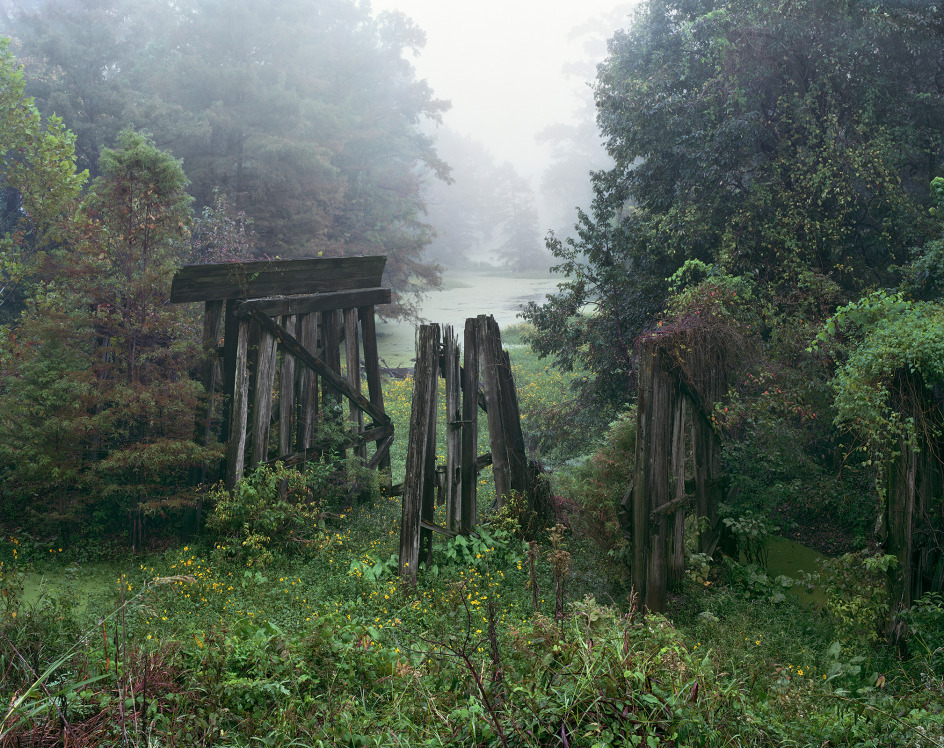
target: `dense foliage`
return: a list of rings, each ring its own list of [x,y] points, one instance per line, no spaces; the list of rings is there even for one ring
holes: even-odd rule
[[[596,521],[594,504],[568,506],[573,532],[557,532],[528,547],[494,525],[481,527],[476,537],[437,540],[433,560],[414,589],[400,585],[395,575],[399,501],[382,498],[359,504],[320,483],[326,464],[307,477],[280,468],[256,470],[218,503],[205,542],[139,558],[103,581],[109,592],[81,607],[74,604],[83,579],[77,563],[63,595],[47,588],[37,599],[24,596],[24,571],[60,569],[66,560],[84,561],[80,551],[60,553],[19,537],[0,545],[0,661],[5,709],[0,718],[0,741],[60,736],[65,727],[75,745],[139,744],[240,746],[263,740],[273,745],[551,745],[836,746],[932,744],[941,741],[941,606],[935,599],[915,609],[912,617],[926,647],[903,660],[874,640],[875,620],[883,603],[881,559],[858,553],[824,567],[820,585],[829,592],[824,612],[800,605],[788,590],[794,582],[756,567],[692,556],[683,595],[675,599],[669,617],[643,615],[600,557],[609,537],[585,532]],[[633,439],[629,417],[616,424],[579,477],[601,496],[621,482],[614,459]],[[533,355],[514,352],[522,390],[540,389],[558,375],[535,366]],[[386,391],[398,425],[408,416],[409,404],[398,400],[404,384],[390,380]],[[404,440],[399,440],[393,463],[402,464]],[[492,487],[487,477],[480,497],[487,502]]]
[[[438,283],[438,271],[423,259],[422,252],[431,239],[420,191],[423,179],[447,176],[447,166],[437,157],[432,138],[419,127],[425,121],[436,121],[448,104],[435,98],[425,82],[416,79],[407,55],[424,45],[424,34],[401,14],[372,15],[368,7],[348,0],[326,0],[314,4],[292,0],[271,4],[207,0],[173,4],[123,0],[87,4],[50,0],[33,12],[26,8],[14,15],[7,26],[30,73],[28,91],[44,114],[58,113],[75,134],[79,163],[95,172],[100,148],[112,146],[119,130],[129,126],[145,130],[183,162],[198,211],[214,205],[216,191],[222,191],[255,223],[257,254],[286,257],[387,253],[387,278],[401,302],[400,313],[410,310],[410,292]]]
[[[576,241],[549,244],[572,276],[552,303],[529,312],[538,329],[536,344],[566,366],[578,361],[598,374],[589,394],[610,403],[627,399],[631,390],[610,372],[625,370],[631,341],[662,307],[666,296],[665,279],[690,258],[716,264],[727,273],[752,279],[780,316],[771,322],[790,336],[797,324],[818,323],[839,303],[876,284],[896,284],[912,247],[923,245],[935,232],[927,212],[928,186],[938,174],[944,154],[944,95],[937,69],[944,50],[938,7],[932,4],[805,0],[786,4],[703,0],[654,0],[642,4],[631,27],[612,38],[608,58],[600,68],[596,88],[598,121],[616,167],[596,177],[593,214],[581,217]],[[598,306],[594,321],[574,318],[586,302]],[[624,291],[615,295],[606,279],[615,272]],[[616,304],[629,296],[631,307]]]
[[[13,15],[19,53],[31,70],[34,104],[10,55],[0,50],[0,514],[8,533],[0,548],[0,745],[407,745],[714,746],[935,745],[944,741],[944,607],[940,594],[940,500],[944,327],[941,300],[944,33],[936,4],[877,0],[646,0],[631,27],[613,38],[596,87],[599,123],[616,166],[593,176],[594,199],[570,238],[548,240],[566,278],[548,304],[530,308],[532,351],[555,357],[570,376],[543,365],[524,346],[514,350],[525,437],[533,451],[566,465],[554,477],[555,529],[526,544],[512,515],[489,516],[494,487],[486,469],[479,477],[476,533],[438,541],[416,587],[400,583],[395,552],[400,505],[364,469],[329,456],[302,472],[265,465],[210,495],[207,526],[192,544],[137,556],[91,596],[77,594],[80,578],[122,532],[139,551],[152,523],[170,524],[203,496],[193,484],[218,455],[192,441],[200,389],[189,374],[199,362],[193,318],[168,303],[168,278],[184,258],[225,260],[254,251],[337,254],[383,247],[398,292],[436,280],[418,256],[428,239],[418,196],[421,172],[446,174],[420,124],[443,110],[403,57],[422,37],[406,20],[342,0],[317,3],[51,1]],[[666,618],[641,612],[625,574],[628,542],[619,512],[632,472],[637,436],[632,406],[637,338],[650,326],[697,346],[695,329],[717,350],[689,350],[675,362],[692,392],[716,363],[726,388],[702,413],[723,440],[722,523],[742,554],[696,554],[697,522],[677,525],[688,558]],[[889,461],[923,453],[921,517],[887,516],[908,547],[883,553],[872,530]],[[774,572],[776,525],[841,554],[793,578]],[[510,172],[502,185],[507,235],[525,242],[534,229],[524,189]],[[402,477],[411,382],[385,382],[385,405],[397,424],[393,482]],[[894,592],[911,578],[914,555],[935,575],[920,600]],[[40,579],[46,571],[63,580],[65,591],[53,595]],[[884,642],[890,617],[901,638],[897,649]],[[792,596],[818,591],[818,608]]]
[[[199,356],[185,308],[168,304],[169,279],[189,248],[189,198],[181,165],[143,136],[128,130],[119,135],[118,148],[103,150],[98,177],[68,223],[69,240],[33,266],[31,291],[15,325],[4,329],[0,349],[5,364],[0,406],[4,426],[0,442],[5,520],[68,538],[79,523],[96,532],[131,528],[130,541],[138,545],[144,540],[144,519],[194,501],[190,470],[217,456],[192,442],[201,386],[187,375]]]

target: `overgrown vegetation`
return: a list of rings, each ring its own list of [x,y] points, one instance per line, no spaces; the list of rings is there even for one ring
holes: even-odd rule
[[[202,1],[154,10],[153,44],[130,44],[116,32],[143,28],[146,15],[87,7],[16,18],[42,100],[78,101],[89,50],[64,43],[95,18],[111,43],[86,94],[104,95],[101,116],[72,107],[78,138],[25,95],[26,83],[6,46],[0,52],[0,492],[4,537],[0,545],[0,744],[179,746],[321,745],[710,746],[944,746],[943,484],[944,358],[941,257],[944,232],[942,37],[937,6],[914,2],[650,0],[613,40],[596,85],[600,124],[616,166],[593,176],[595,199],[569,241],[548,240],[565,276],[560,293],[526,314],[531,325],[507,330],[529,452],[553,470],[555,526],[527,544],[514,512],[490,513],[494,490],[488,470],[480,475],[476,532],[438,542],[415,587],[398,579],[399,500],[385,493],[386,481],[331,452],[301,472],[276,464],[251,470],[232,490],[196,485],[220,454],[194,442],[200,355],[194,317],[167,303],[169,275],[184,258],[227,260],[255,251],[252,222],[282,247],[343,251],[390,244],[393,282],[401,292],[436,283],[437,270],[416,259],[429,237],[419,214],[417,165],[447,173],[416,121],[443,111],[401,57],[422,40],[410,24],[337,0],[310,17],[297,2],[275,15],[265,8]],[[686,560],[663,617],[641,610],[631,585],[624,502],[635,466],[638,342],[676,335],[671,362],[722,455],[712,485],[728,554],[697,548],[698,521],[677,524]],[[387,381],[385,404],[396,425],[392,482],[402,479],[412,382]],[[835,554],[793,576],[776,571],[778,531]],[[146,134],[123,126],[144,119],[188,149],[190,174]],[[79,594],[79,579],[91,557],[110,559],[108,587]],[[331,25],[358,55],[381,66],[331,66]],[[254,24],[268,24],[290,44],[253,47]],[[214,20],[230,13],[244,49],[232,50]],[[187,189],[197,189],[202,213],[194,222]],[[818,605],[801,602],[803,588],[819,591]],[[212,77],[222,68],[242,71],[227,82]],[[76,170],[76,148],[96,179]],[[299,123],[320,123],[324,143]],[[193,535],[177,541],[185,517]]]
[[[114,583],[79,609],[75,595],[46,589],[24,597],[24,583],[36,585],[34,571],[61,569],[68,550],[50,566],[47,549],[28,540],[6,539],[2,545],[4,604],[0,634],[4,690],[3,742],[68,734],[76,745],[293,745],[807,745],[935,745],[944,742],[940,604],[934,597],[914,610],[915,645],[904,659],[875,636],[884,579],[873,562],[840,561],[820,571],[830,599],[825,610],[803,606],[790,595],[788,581],[767,576],[761,568],[692,555],[683,595],[675,599],[668,617],[644,616],[617,572],[621,539],[611,526],[625,467],[617,459],[632,443],[631,418],[623,416],[594,448],[591,458],[557,486],[566,524],[530,547],[486,514],[477,536],[437,542],[432,563],[413,590],[395,577],[399,499],[349,494],[343,463],[320,463],[305,475],[279,467],[259,469],[218,499],[201,542],[128,561]],[[535,354],[517,347],[513,352],[520,379],[522,390],[544,387]],[[403,382],[390,381],[387,394],[394,413]]]

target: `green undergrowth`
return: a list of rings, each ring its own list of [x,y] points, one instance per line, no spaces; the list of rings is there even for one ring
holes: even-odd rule
[[[479,536],[439,543],[416,588],[402,585],[395,575],[395,501],[380,499],[326,525],[321,544],[304,552],[274,553],[265,564],[238,562],[215,546],[186,546],[147,560],[117,579],[114,591],[80,616],[68,598],[44,597],[28,606],[17,602],[16,573],[4,567],[2,627],[3,700],[15,705],[0,727],[10,745],[30,734],[57,734],[65,720],[79,745],[494,745],[622,746],[939,745],[942,739],[943,680],[927,658],[902,659],[883,646],[836,640],[837,627],[828,615],[787,600],[775,603],[750,591],[744,579],[721,565],[704,575],[691,574],[667,616],[642,615],[629,599],[605,600],[585,594],[566,556],[580,541],[567,532],[529,548],[505,532],[484,525]],[[563,582],[563,609],[558,616],[557,589]]]
[[[759,566],[693,556],[667,615],[642,615],[627,582],[612,507],[626,470],[617,457],[631,442],[631,417],[614,421],[592,458],[558,485],[557,507],[564,522],[530,545],[517,538],[513,521],[488,512],[493,493],[489,472],[481,476],[478,532],[469,538],[438,539],[415,588],[401,583],[396,575],[400,502],[340,463],[315,465],[302,477],[278,466],[250,474],[234,492],[217,492],[208,531],[198,542],[120,562],[108,588],[88,600],[48,587],[24,597],[24,581],[44,562],[50,571],[65,557],[26,540],[6,538],[0,545],[0,745],[157,746],[840,746],[944,746],[944,606],[934,597],[912,610],[910,651],[895,652],[874,635],[881,596],[874,593],[881,557],[845,557],[830,573],[831,606],[805,607],[784,592],[793,581],[770,578]],[[394,482],[401,480],[411,381],[387,384],[386,402],[401,435],[393,449]],[[512,350],[523,403],[551,402],[553,384],[541,381],[537,361]],[[345,474],[357,488],[345,492]]]

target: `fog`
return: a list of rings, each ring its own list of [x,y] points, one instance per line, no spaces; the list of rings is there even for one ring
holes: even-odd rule
[[[575,219],[575,205],[586,206],[590,197],[588,171],[606,167],[609,163],[595,126],[591,81],[606,52],[606,41],[616,29],[624,27],[635,3],[618,0],[590,0],[580,3],[537,4],[532,2],[487,0],[472,5],[438,0],[373,0],[374,12],[403,12],[426,33],[426,45],[413,59],[418,77],[428,80],[436,95],[451,102],[439,132],[439,150],[452,167],[456,184],[446,191],[434,184],[430,198],[434,225],[443,201],[477,190],[487,170],[509,169],[530,188],[536,216],[535,235],[542,246],[547,229],[566,234]],[[457,257],[451,235],[469,228],[440,223],[437,228],[445,242],[431,248],[436,259],[448,263],[450,253]],[[495,235],[481,238],[471,258],[493,262],[503,239]],[[485,222],[500,224],[492,215]]]
[[[252,252],[257,256],[307,256],[379,251],[398,257],[388,280],[404,297],[437,283],[438,270],[428,261],[475,270],[488,263],[523,272],[545,271],[552,261],[545,248],[546,232],[569,233],[579,206],[587,208],[591,198],[589,171],[609,166],[595,123],[591,83],[614,30],[625,26],[634,3],[623,0],[590,0],[549,8],[532,3],[485,0],[473,5],[427,0],[322,3],[297,0],[260,5],[244,0],[190,0],[181,4],[135,0],[0,0],[0,20],[26,70],[27,92],[44,115],[56,113],[76,136],[77,165],[96,177],[101,149],[111,147],[122,127],[148,131],[160,148],[183,160],[197,213],[227,196],[226,209],[243,212],[253,223]],[[439,158],[451,168],[447,181]]]

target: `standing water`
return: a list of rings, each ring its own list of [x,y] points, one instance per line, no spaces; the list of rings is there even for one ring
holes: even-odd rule
[[[431,292],[422,302],[419,313],[424,321],[452,325],[460,340],[466,318],[484,314],[493,315],[500,328],[521,322],[518,315],[524,305],[531,301],[543,303],[547,294],[556,292],[560,277],[524,278],[508,275],[464,272],[446,275],[443,290]],[[401,321],[378,325],[378,345],[382,361],[388,368],[412,368],[415,355],[414,339],[415,323]]]
[[[768,576],[773,579],[780,575],[789,577],[797,582],[790,590],[793,595],[802,602],[822,607],[826,605],[826,594],[821,585],[809,589],[801,582],[807,573],[812,574],[820,571],[820,563],[828,557],[815,550],[790,539],[779,537],[771,537],[767,541],[768,559],[766,570]]]

